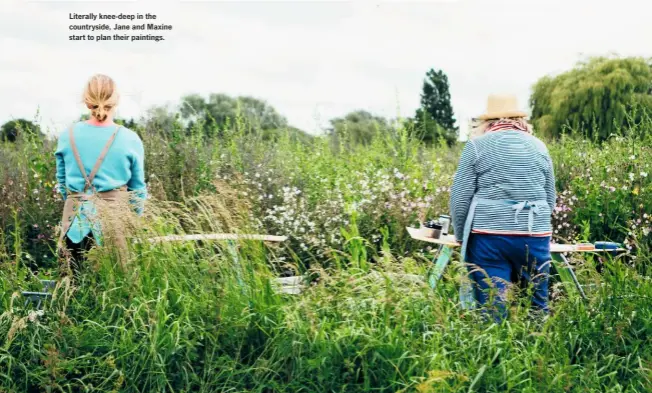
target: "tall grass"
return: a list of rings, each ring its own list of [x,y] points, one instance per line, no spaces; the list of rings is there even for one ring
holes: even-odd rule
[[[66,278],[59,280],[52,299],[38,312],[20,296],[20,290],[39,287],[33,271],[56,275],[56,263],[48,251],[53,233],[45,222],[57,223],[61,202],[53,192],[52,143],[26,140],[0,147],[0,156],[11,164],[0,168],[3,184],[0,220],[5,241],[0,248],[0,391],[15,392],[370,392],[528,392],[557,391],[598,392],[643,392],[652,391],[652,281],[649,274],[651,194],[648,170],[652,157],[649,139],[615,138],[601,145],[568,138],[549,145],[557,173],[559,198],[555,219],[556,241],[625,240],[633,253],[627,262],[604,260],[602,274],[595,273],[594,260],[577,260],[580,281],[591,286],[588,303],[564,294],[555,297],[552,316],[545,321],[529,318],[526,297],[513,304],[509,320],[501,325],[486,322],[474,312],[462,312],[457,301],[458,266],[452,265],[435,291],[420,283],[401,279],[391,273],[427,274],[430,255],[406,236],[404,228],[419,218],[445,212],[459,148],[425,147],[411,137],[408,129],[379,135],[369,146],[355,146],[342,139],[336,145],[324,138],[298,142],[287,133],[272,141],[236,129],[217,140],[196,135],[184,136],[176,130],[138,130],[146,143],[148,179],[153,197],[138,228],[128,270],[119,269],[112,249],[94,249],[80,282],[74,285]],[[235,255],[225,242],[150,244],[146,238],[165,233],[252,232],[288,235],[291,240],[280,246],[241,241]],[[271,278],[289,272],[308,272],[313,282],[303,294],[295,297],[276,293]]]
[[[76,287],[64,278],[41,313],[23,305],[17,289],[26,287],[25,273],[4,269],[0,279],[2,289],[0,327],[0,388],[13,392],[59,391],[136,392],[169,391],[255,391],[262,392],[405,391],[428,392],[489,391],[572,391],[593,392],[616,391],[645,392],[651,388],[652,345],[652,281],[619,262],[609,262],[587,305],[577,298],[562,298],[553,304],[554,315],[544,323],[528,318],[526,302],[514,304],[510,319],[502,325],[489,324],[472,312],[462,312],[457,305],[455,268],[448,271],[443,285],[434,291],[421,283],[389,279],[388,272],[425,275],[426,265],[410,258],[396,258],[389,254],[367,254],[363,244],[349,241],[342,256],[352,267],[313,270],[320,280],[299,297],[276,294],[269,279],[278,273],[273,271],[274,251],[252,242],[242,244],[236,260],[222,244],[149,244],[144,241],[133,246],[134,258],[126,273],[117,268],[109,250],[96,249],[90,255],[86,274]],[[166,226],[162,221],[146,227],[148,233],[158,234]]]

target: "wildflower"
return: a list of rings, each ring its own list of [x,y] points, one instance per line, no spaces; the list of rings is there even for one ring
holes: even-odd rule
[[[648,175],[648,173],[646,172],[640,172],[640,176],[643,177],[647,177]]]
[[[632,182],[634,179],[634,173],[629,173],[629,177]]]
[[[636,158],[636,156],[635,155],[631,155],[630,158],[630,160],[635,160]]]

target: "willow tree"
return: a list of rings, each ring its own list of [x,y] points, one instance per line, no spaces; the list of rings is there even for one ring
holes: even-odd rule
[[[616,58],[596,57],[580,63],[573,69],[554,77],[548,76],[540,79],[534,86],[530,101],[532,112],[531,118],[536,131],[542,135],[549,137],[557,137],[563,133],[581,131],[588,137],[602,140],[613,134],[618,134],[629,121],[634,120],[629,114],[634,113],[639,117],[645,114],[652,115],[652,60],[638,57]]]

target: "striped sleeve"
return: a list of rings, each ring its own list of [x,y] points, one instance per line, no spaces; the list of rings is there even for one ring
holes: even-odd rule
[[[547,202],[552,212],[556,205],[556,189],[554,171],[554,167],[551,159],[548,155],[547,160],[549,167],[546,173],[546,179],[545,186],[546,196]]]
[[[462,241],[464,225],[472,199],[476,191],[477,185],[477,179],[475,169],[475,163],[477,159],[476,149],[473,141],[468,141],[462,152],[457,170],[453,182],[450,195],[450,207],[455,237],[457,241]]]

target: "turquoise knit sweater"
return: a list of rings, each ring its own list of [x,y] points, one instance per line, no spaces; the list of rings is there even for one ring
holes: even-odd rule
[[[128,191],[132,191],[135,197],[132,201],[135,210],[139,215],[143,213],[144,202],[147,197],[147,191],[144,175],[144,149],[142,141],[136,133],[122,126],[92,183],[98,192],[109,191],[127,185]],[[116,125],[106,126],[96,126],[83,122],[79,122],[74,125],[73,131],[76,145],[87,174],[89,176],[96,161],[107,142],[116,129]],[[85,181],[76,161],[70,144],[69,132],[68,128],[59,135],[57,148],[55,153],[58,185],[58,189],[65,201],[67,197],[67,190],[74,192],[82,192]],[[100,228],[96,226],[92,227],[85,213],[91,214],[93,207],[90,202],[85,202],[80,210],[80,214],[76,215],[66,236],[74,243],[80,243],[91,231],[97,242],[101,244],[101,237]]]

